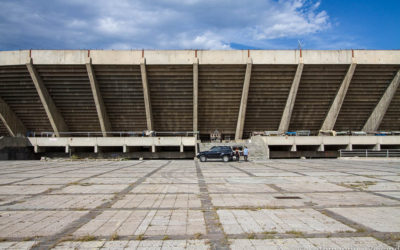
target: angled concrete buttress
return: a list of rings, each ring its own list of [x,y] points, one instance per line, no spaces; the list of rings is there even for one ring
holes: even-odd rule
[[[31,58],[26,65],[31,77],[39,96],[48,118],[56,136],[60,138],[60,132],[68,132],[68,128],[66,124],[64,119],[61,114],[58,110],[39,75],[36,70],[33,63]]]
[[[91,88],[96,108],[103,137],[107,137],[107,132],[111,132],[111,124],[110,122],[107,114],[105,105],[100,91],[99,86],[94,73],[91,61],[92,61],[90,57],[88,57],[87,60],[86,64],[86,68],[87,70]]]
[[[366,132],[373,132],[377,131],[386,112],[397,90],[400,83],[400,70],[399,70],[396,75],[387,88],[385,92],[378,103],[365,124],[362,130]]]
[[[325,119],[321,128],[321,130],[333,130],[334,127],[341,108],[351,81],[354,74],[357,63],[352,63],[349,67],[345,77],[342,82],[340,87],[330,108]]]
[[[149,130],[153,130],[153,121],[151,104],[150,93],[149,89],[148,84],[146,69],[146,62],[145,58],[142,58],[140,64],[141,74],[143,89],[144,100],[146,116],[147,125],[147,129]]]
[[[195,60],[193,64],[193,132],[197,132],[198,130],[198,70],[199,62],[198,58],[195,58]]]
[[[15,137],[18,135],[22,135],[23,137],[26,133],[26,129],[22,122],[21,121],[8,105],[1,97],[0,99],[0,118],[9,132],[11,136]]]
[[[282,116],[278,131],[281,132],[285,132],[288,130],[291,118],[292,113],[296,98],[298,89],[300,82],[304,64],[301,58],[300,60],[300,64],[299,62],[291,87],[287,100]]]
[[[242,93],[241,101],[240,106],[237,123],[235,136],[235,140],[237,140],[242,139],[244,127],[246,113],[248,96],[250,83],[252,67],[252,60],[250,57],[247,59],[247,63],[245,76]]]

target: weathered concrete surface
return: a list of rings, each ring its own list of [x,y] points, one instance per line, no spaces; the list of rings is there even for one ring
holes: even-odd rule
[[[148,83],[146,67],[146,59],[142,58],[140,63],[141,75],[143,90],[145,109],[146,115],[147,129],[150,131],[154,130],[153,129],[153,118],[151,102],[149,85]]]
[[[363,131],[368,131],[366,132],[374,131],[378,130],[378,129],[387,110],[400,84],[400,69],[388,87],[383,95],[365,124],[363,128]]]
[[[248,96],[249,92],[251,75],[252,67],[252,62],[251,58],[248,58],[246,69],[245,77],[243,85],[242,94],[239,111],[237,123],[235,136],[235,140],[237,140],[242,139],[245,120],[246,114]]]
[[[0,242],[0,248],[9,249],[51,248],[60,249],[114,249],[118,248],[189,249],[201,249],[222,248],[228,249],[303,248],[367,248],[371,247],[389,249],[399,243],[400,226],[400,160],[354,160],[273,160],[266,162],[210,162],[202,163],[189,160],[181,161],[23,161],[0,162],[0,238],[6,241]]]
[[[97,112],[102,133],[104,137],[106,137],[108,132],[112,131],[111,126],[103,99],[102,95],[101,94],[100,89],[93,70],[92,63],[91,59],[89,57],[87,60],[86,66],[90,83],[91,88],[93,95],[94,100],[96,107]]]
[[[295,76],[292,83],[290,90],[282,116],[278,131],[282,132],[286,132],[288,130],[291,118],[291,117],[295,103],[296,98],[298,89],[300,82],[303,69],[304,65],[302,61],[298,64],[298,65]]]
[[[54,102],[42,80],[35,68],[31,58],[26,65],[39,96],[43,106],[45,110],[51,125],[56,136],[59,137],[61,132],[68,132],[68,128],[63,117],[57,108]]]
[[[15,136],[20,135],[25,136],[26,133],[26,129],[22,122],[4,101],[1,97],[0,100],[0,119],[3,123],[7,129],[11,136]]]
[[[88,54],[88,50],[32,50],[31,55],[36,64],[85,64],[86,59]],[[192,64],[195,59],[193,50],[149,50],[143,52],[148,64],[160,65],[165,64]],[[351,50],[303,50],[302,55],[305,64],[351,64],[353,60]],[[114,51],[94,50],[90,50],[90,55],[93,60],[93,64],[132,64],[139,65],[142,57],[142,51],[138,50]],[[197,52],[198,57],[200,64],[246,64],[248,54],[248,50],[224,50],[220,51],[216,50],[210,51],[206,50],[202,50]],[[250,55],[253,59],[253,64],[296,64],[299,62],[300,54],[298,50],[250,50]],[[400,64],[400,50],[354,50],[354,54],[358,64]],[[0,65],[18,65],[25,64],[26,60],[29,56],[29,50],[23,50],[21,51],[6,51],[0,52]]]
[[[352,63],[349,68],[347,73],[340,87],[330,108],[327,115],[321,128],[321,130],[333,130],[334,126],[344,100],[348,89],[352,78],[356,67],[356,63]]]

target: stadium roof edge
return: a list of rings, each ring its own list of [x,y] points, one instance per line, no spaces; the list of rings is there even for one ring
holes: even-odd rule
[[[17,51],[0,51],[0,66],[15,65],[25,65],[31,58],[34,64],[75,65],[86,64],[89,56],[93,64],[116,65],[139,65],[143,57],[146,59],[146,64],[153,65],[184,65],[193,64],[197,56],[200,64],[247,64],[247,57],[251,57],[253,64],[297,64],[302,61],[306,64],[350,64],[355,61],[358,64],[400,64],[400,50],[297,50],[21,50]]]

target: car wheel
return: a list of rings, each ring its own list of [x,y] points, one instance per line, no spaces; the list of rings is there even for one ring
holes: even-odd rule
[[[225,162],[229,162],[229,156],[228,155],[224,155],[223,158],[224,163]]]
[[[200,156],[200,161],[202,162],[204,162],[208,159],[204,156]]]

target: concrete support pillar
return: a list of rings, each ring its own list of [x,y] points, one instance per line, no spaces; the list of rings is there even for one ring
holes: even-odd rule
[[[180,152],[183,153],[184,151],[184,145],[182,143],[180,146]]]
[[[95,145],[94,148],[94,153],[98,153],[99,152],[99,148],[98,145]]]
[[[357,63],[352,63],[349,67],[345,77],[342,82],[340,87],[330,108],[325,119],[321,128],[321,130],[333,130],[336,121],[338,116],[344,100],[351,81],[354,74]]]
[[[378,143],[374,145],[373,150],[377,150],[380,151],[381,149],[381,145],[382,144]]]
[[[123,146],[123,153],[128,153],[129,151],[129,149],[127,145],[125,143]]]
[[[198,70],[199,62],[198,58],[195,58],[195,60],[193,64],[193,132],[197,132],[198,130]]]
[[[362,131],[369,132],[374,132],[378,130],[380,125],[387,110],[397,90],[400,83],[400,69],[388,87],[373,111],[364,126],[362,130]]]
[[[289,94],[287,100],[283,113],[279,127],[278,131],[282,133],[287,131],[289,128],[290,121],[297,94],[298,89],[300,82],[303,69],[304,65],[302,59],[300,59],[300,63],[298,65],[295,76],[293,80]]]
[[[150,91],[148,85],[147,75],[146,68],[145,58],[142,58],[140,65],[141,71],[141,75],[143,88],[144,100],[146,116],[147,125],[147,129],[151,131],[152,129],[153,131],[153,123],[152,112],[150,95]]]
[[[351,143],[350,143],[346,146],[346,150],[351,150],[352,152],[353,148]]]
[[[267,159],[270,159],[270,149],[268,145],[266,145],[266,155]]]
[[[37,153],[41,153],[45,151],[44,148],[37,146],[39,145],[34,145],[34,152]]]
[[[320,144],[317,151],[324,152],[325,151],[324,144]]]
[[[291,150],[289,151],[296,152],[297,151],[297,147],[296,144],[294,144],[291,146]]]
[[[88,57],[87,59],[86,66],[87,71],[93,96],[97,112],[100,125],[103,136],[104,137],[108,136],[106,132],[110,132],[111,130],[111,124],[108,117],[106,110],[106,109],[102,96],[100,92],[100,89],[95,76],[92,65],[91,60],[92,59]]]
[[[36,70],[33,63],[31,58],[26,65],[31,77],[39,96],[41,101],[49,120],[55,134],[58,138],[60,136],[60,132],[68,132],[68,128],[66,124],[64,119],[54,103],[43,82]]]
[[[69,154],[68,153],[70,152],[70,147],[71,146],[67,145],[65,147],[65,153]]]
[[[247,63],[245,76],[242,93],[241,101],[240,106],[237,123],[236,131],[235,136],[235,140],[239,140],[242,139],[245,120],[247,105],[248,96],[250,83],[252,67],[252,59],[248,57]]]
[[[156,146],[154,145],[152,145],[151,150],[152,153],[155,153],[156,151]]]
[[[11,109],[5,101],[1,98],[0,99],[0,118],[4,124],[8,131],[10,135],[14,137],[19,135],[21,136],[25,136],[27,131],[24,125],[14,112]]]

